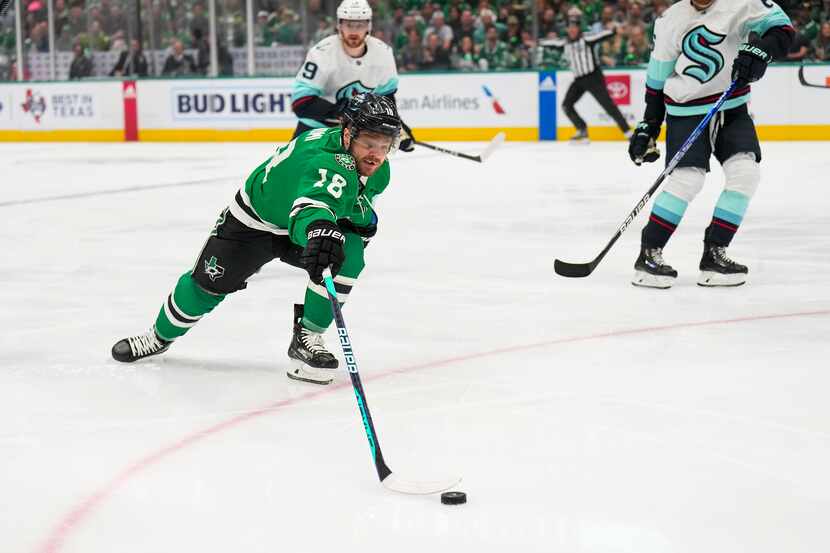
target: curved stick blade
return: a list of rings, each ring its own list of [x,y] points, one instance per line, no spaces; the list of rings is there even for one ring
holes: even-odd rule
[[[497,148],[504,142],[506,138],[506,134],[503,132],[499,132],[491,141],[485,149],[479,156],[481,162],[485,161],[493,152]]]
[[[402,478],[393,472],[382,481],[383,486],[392,491],[399,493],[414,495],[426,495],[438,493],[445,491],[454,487],[460,483],[461,477],[450,478],[441,481],[423,482],[412,481]]]
[[[555,272],[561,276],[572,278],[581,278],[589,276],[592,272],[594,268],[591,263],[576,263],[578,264],[563,262],[556,258],[554,266]]]

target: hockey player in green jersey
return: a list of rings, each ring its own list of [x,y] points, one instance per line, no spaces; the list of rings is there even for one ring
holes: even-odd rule
[[[331,268],[339,300],[344,302],[364,266],[364,247],[377,231],[377,216],[373,207],[375,197],[383,192],[389,183],[390,171],[387,155],[396,148],[400,139],[401,123],[394,102],[386,97],[363,92],[354,97],[345,110],[342,127],[316,129],[300,134],[255,169],[220,216],[193,268],[183,274],[163,304],[153,326],[147,333],[122,339],[112,347],[112,356],[118,361],[131,362],[166,351],[175,339],[183,335],[229,294],[245,288],[247,279],[268,262],[278,258],[291,265],[304,268],[310,276],[303,305],[295,305],[293,338],[287,352],[292,364],[287,373],[290,378],[320,384],[330,384],[339,362],[326,348],[322,335],[334,319],[321,274],[327,267]]]

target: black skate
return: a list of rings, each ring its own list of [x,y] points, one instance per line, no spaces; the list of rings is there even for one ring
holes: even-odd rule
[[[642,247],[634,266],[635,270],[635,274],[632,284],[636,286],[657,288],[662,289],[667,289],[671,287],[678,274],[670,265],[665,264],[662,255],[662,248],[648,248]]]
[[[577,129],[576,133],[572,138],[571,136],[570,142],[572,145],[576,145],[589,144],[590,142],[588,134],[587,129]]]
[[[707,287],[728,286],[739,286],[745,283],[748,272],[748,268],[731,260],[725,253],[726,247],[718,246],[708,242],[704,242],[704,251],[699,265],[701,272],[698,281],[698,285]]]
[[[333,379],[333,369],[337,369],[339,364],[335,356],[326,349],[322,334],[306,329],[301,323],[303,316],[303,305],[294,304],[294,318],[293,337],[288,350],[288,355],[291,360],[291,364],[287,374],[288,378],[319,384],[329,384]]]
[[[128,363],[151,356],[160,354],[166,351],[173,342],[164,340],[157,335],[153,327],[147,333],[140,335],[130,337],[117,341],[112,348],[112,356],[116,361]]]

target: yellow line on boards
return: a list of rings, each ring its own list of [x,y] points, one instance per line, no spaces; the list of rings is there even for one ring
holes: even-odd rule
[[[152,142],[286,142],[290,140],[293,134],[293,129],[206,129],[139,129],[138,134],[139,141]]]
[[[5,142],[115,142],[124,140],[124,129],[116,129],[73,130],[0,130],[0,141]]]

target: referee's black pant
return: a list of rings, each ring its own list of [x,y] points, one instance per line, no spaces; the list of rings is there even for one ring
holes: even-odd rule
[[[606,86],[602,70],[597,69],[590,73],[576,78],[568,89],[563,102],[563,110],[579,132],[587,129],[587,125],[575,110],[574,105],[586,92],[590,93],[602,107],[614,120],[623,133],[627,132],[630,128],[626,120],[609,95]]]

